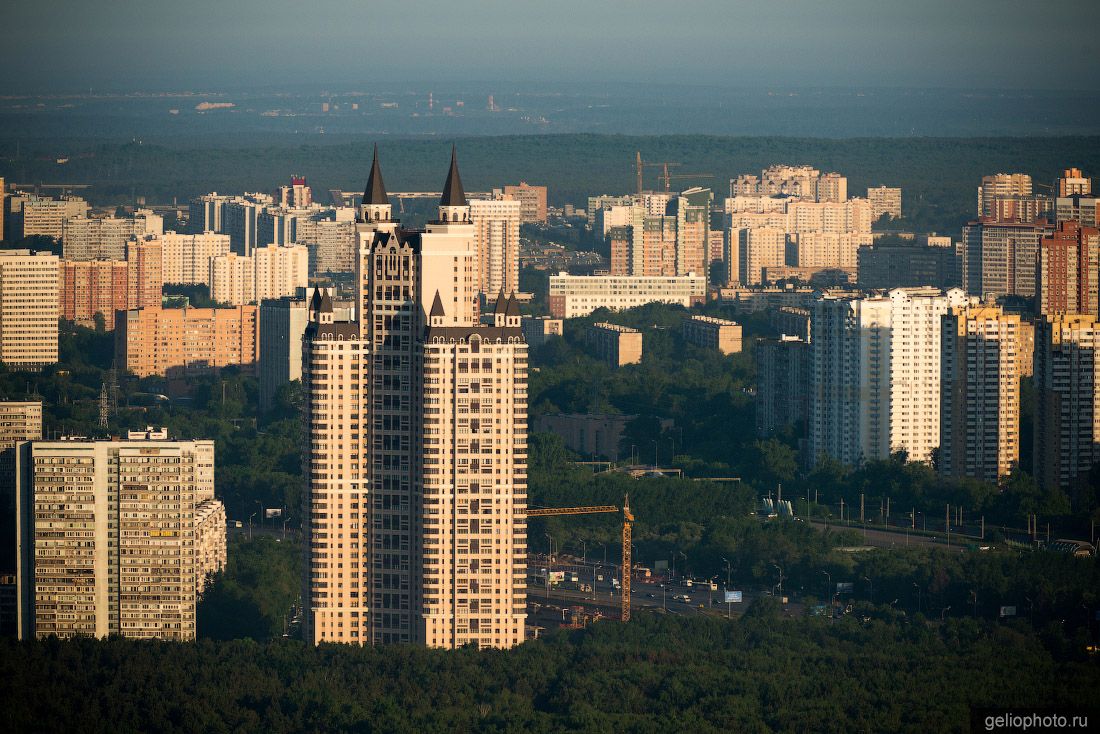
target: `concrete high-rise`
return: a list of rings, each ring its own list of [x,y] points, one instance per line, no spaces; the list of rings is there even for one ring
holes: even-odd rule
[[[495,192],[491,199],[470,200],[470,216],[475,229],[477,255],[478,291],[488,296],[494,296],[502,290],[506,293],[511,293],[519,290],[519,237],[521,217],[521,202]]]
[[[1040,241],[1053,231],[1044,219],[1029,223],[1001,222],[979,220],[969,222],[964,228],[958,248],[962,287],[970,294],[988,301],[1007,294],[1032,299],[1035,294],[1035,277]]]
[[[1098,312],[1098,283],[1100,279],[1100,230],[1092,227],[1084,227],[1074,220],[1060,222],[1056,230],[1040,240],[1035,287],[1036,308],[1039,314],[1087,314],[1095,316]]]
[[[69,196],[56,199],[31,194],[21,198],[20,209],[12,214],[14,220],[9,226],[22,237],[46,236],[58,239],[62,237],[65,223],[69,218],[86,216],[89,206],[83,198]]]
[[[143,238],[147,235],[159,235],[163,233],[163,218],[147,210],[139,210],[133,217],[119,218],[91,218],[83,216],[66,219],[63,224],[62,242],[64,259],[69,261],[108,260],[118,261],[126,259],[128,241],[132,238]]]
[[[756,426],[757,435],[761,437],[771,436],[790,425],[804,426],[809,414],[810,396],[812,392],[812,367],[810,344],[796,336],[782,335],[778,340],[765,339],[757,342],[754,351],[758,378],[757,395],[755,404]]]
[[[1020,398],[1019,350],[1021,346],[1020,317],[1015,314],[1005,314],[1001,308],[989,305],[973,306],[956,306],[942,317],[941,346],[941,404],[939,469],[944,475],[956,478],[970,477],[994,484],[1013,470],[1019,460]]]
[[[1032,180],[1030,175],[1021,173],[1008,174],[1000,173],[982,177],[981,185],[977,188],[977,217],[993,217],[994,202],[999,198],[1028,197],[1032,195]]]
[[[240,256],[233,252],[211,258],[209,281],[211,299],[217,302],[232,305],[247,304],[294,294],[298,289],[308,286],[308,249],[303,245],[278,246],[269,245],[254,248],[250,256]]]
[[[14,369],[35,369],[56,363],[58,359],[59,277],[59,260],[56,255],[45,252],[33,253],[28,250],[0,250],[0,362]]]
[[[228,308],[194,308],[166,309],[155,307],[128,310],[116,320],[115,348],[118,365],[140,377],[157,375],[171,378],[215,372],[224,366],[240,366],[246,372],[254,371],[258,356],[257,307],[252,304]]]
[[[1097,395],[1100,384],[1100,323],[1094,315],[1068,315],[1056,314],[1040,319],[1035,323],[1034,382],[1036,398],[1034,436],[1034,475],[1042,488],[1048,491],[1057,488],[1073,493],[1088,482],[1090,469],[1100,458],[1100,400]]]
[[[902,188],[883,186],[867,188],[867,200],[870,204],[872,219],[876,221],[884,215],[894,218],[902,218]]]
[[[827,296],[815,302],[812,318],[813,385],[811,431],[811,455],[815,460],[824,454],[852,466],[868,460],[886,459],[895,451],[905,451],[911,461],[929,461],[940,440],[941,365],[940,360],[941,318],[949,309],[970,302],[959,288],[944,293],[935,288],[898,288],[883,296],[858,299]]]
[[[337,322],[328,295],[315,294],[304,341],[303,370],[307,426],[305,512],[307,516],[304,635],[310,642],[337,641],[364,645],[409,642],[439,647],[510,647],[524,637],[526,549],[526,352],[515,298],[498,295],[491,325],[478,324],[476,234],[453,154],[437,217],[422,230],[405,230],[393,219],[376,153],[360,208],[357,322]]]
[[[168,232],[155,240],[160,242],[162,249],[162,278],[164,283],[186,285],[209,285],[210,270],[210,259],[230,252],[230,239],[228,235],[209,232],[194,234],[184,234],[173,232]]]
[[[1063,174],[1058,180],[1058,197],[1081,196],[1090,196],[1092,193],[1092,182],[1091,178],[1085,176],[1080,168],[1070,168],[1064,170]]]
[[[20,639],[120,635],[125,637],[188,640],[195,639],[197,599],[209,575],[225,564],[225,511],[214,495],[214,441],[171,441],[163,430],[131,433],[128,440],[85,440],[33,441],[20,443],[16,450],[18,537],[18,632]]]
[[[522,223],[545,223],[547,219],[547,186],[530,185],[524,181],[517,185],[505,185],[503,194],[521,203],[520,218]]]

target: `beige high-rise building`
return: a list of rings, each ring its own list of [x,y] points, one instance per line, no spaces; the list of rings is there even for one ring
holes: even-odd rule
[[[520,202],[521,206],[520,218],[522,223],[545,223],[547,219],[547,186],[530,185],[526,181],[516,185],[505,185],[504,190],[504,195]]]
[[[309,259],[310,273],[314,275],[337,272],[348,273],[354,272],[357,257],[358,239],[354,221],[345,221],[337,219],[323,219],[312,217],[298,219],[296,230],[296,242],[307,246],[309,250]]]
[[[1019,461],[1020,403],[1019,347],[1021,318],[992,305],[956,306],[942,317],[941,344],[941,401],[939,469],[944,475],[956,478],[970,477],[995,484],[1010,473]]]
[[[220,501],[214,498],[214,442],[208,440],[168,441],[166,429],[131,432],[127,440],[68,440],[23,442],[17,447],[16,470],[18,481],[18,632],[21,639],[82,636],[104,637],[113,634],[134,638],[189,640],[195,639],[197,599],[208,575],[225,566],[225,513]]]
[[[470,200],[470,216],[475,229],[478,280],[477,287],[480,292],[489,296],[495,296],[500,292],[511,293],[519,290],[519,236],[521,217],[521,202],[507,197],[502,194],[495,193],[492,199]]]
[[[1090,196],[1092,193],[1092,183],[1091,178],[1085,176],[1080,168],[1070,168],[1064,170],[1063,174],[1058,180],[1058,197],[1081,196]]]
[[[1009,174],[999,173],[982,177],[981,185],[977,189],[977,216],[982,217],[988,217],[993,215],[996,200],[1004,198],[1025,197],[1031,197],[1033,189],[1031,175],[1020,173]]]
[[[1037,319],[1035,326],[1034,381],[1036,398],[1034,436],[1034,475],[1042,488],[1048,490],[1059,488],[1073,493],[1088,482],[1090,470],[1100,457],[1100,400],[1098,394],[1100,383],[1100,323],[1094,315],[1059,315]]]
[[[257,307],[252,304],[228,308],[193,308],[171,309],[154,308],[131,309],[116,321],[115,348],[119,366],[141,377],[156,375],[174,377],[212,372],[226,366],[240,366],[246,372],[254,371],[258,356],[258,330]]]
[[[158,239],[161,243],[163,254],[163,282],[171,284],[194,285],[209,285],[210,271],[210,260],[230,252],[230,235],[211,232],[196,234],[184,234],[173,232],[168,232]]]
[[[255,267],[252,257],[240,255],[234,252],[212,258],[209,262],[209,286],[210,298],[217,303],[229,305],[240,305],[253,303],[255,291]]]
[[[129,307],[128,292],[128,268],[126,262],[101,260],[79,261],[62,260],[60,264],[59,287],[59,317],[93,329],[96,325],[96,316],[101,315],[105,331],[113,330],[117,311],[124,311]]]
[[[59,258],[48,252],[33,253],[29,250],[0,250],[0,362],[14,369],[35,369],[58,362],[59,274]]]
[[[741,228],[730,231],[724,260],[727,265],[727,282],[753,285],[765,282],[764,272],[766,268],[786,265],[787,234],[782,229],[764,228]]]
[[[478,324],[475,230],[453,156],[437,219],[419,231],[401,229],[394,220],[375,154],[359,217],[358,322],[337,322],[328,295],[315,294],[304,342],[303,366],[308,444],[305,455],[308,564],[303,587],[305,638],[312,642],[333,641],[367,645],[410,642],[439,647],[511,647],[524,639],[526,555],[526,352],[516,300],[498,297],[492,325]]]

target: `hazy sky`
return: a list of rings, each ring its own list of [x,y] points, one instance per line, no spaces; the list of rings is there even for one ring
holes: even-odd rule
[[[176,0],[28,0],[6,3],[0,21],[0,94],[98,86],[116,88],[215,87],[290,82],[367,86],[371,81],[420,82],[475,80],[493,82],[657,81],[738,86],[924,86],[1087,89],[1100,88],[1100,56],[1095,38],[1097,0],[616,0]]]

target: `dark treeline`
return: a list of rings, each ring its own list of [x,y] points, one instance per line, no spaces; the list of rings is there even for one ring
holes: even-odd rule
[[[974,211],[975,191],[982,175],[1003,171],[1027,171],[1039,182],[1052,182],[1064,167],[1075,165],[1086,171],[1100,170],[1100,137],[1027,138],[882,138],[838,139],[683,135],[643,136],[577,134],[573,135],[474,137],[459,140],[460,158],[466,190],[481,191],[521,180],[548,185],[551,203],[584,205],[589,194],[630,192],[635,188],[633,166],[636,150],[647,160],[682,162],[684,171],[713,174],[713,178],[683,182],[711,186],[719,199],[728,191],[728,178],[755,172],[773,163],[811,164],[825,171],[840,171],[849,177],[849,195],[861,195],[868,186],[897,185],[904,188],[906,219],[901,226],[952,233]],[[327,189],[362,190],[374,140],[365,138],[330,145],[294,142],[232,147],[77,141],[23,143],[16,161],[17,141],[0,139],[0,174],[9,180],[87,183],[93,186],[87,193],[96,204],[130,203],[132,195],[145,196],[150,203],[169,203],[216,190],[223,193],[274,189],[293,172],[308,177],[319,201]],[[442,184],[450,141],[394,138],[383,141],[382,162],[391,191],[437,190]],[[646,186],[657,188],[655,173],[647,176]],[[53,161],[62,156],[71,158],[63,167]]]
[[[966,731],[970,706],[1079,706],[1093,698],[1100,672],[1082,653],[1044,647],[1037,638],[1012,626],[953,619],[942,625],[900,619],[882,607],[838,620],[781,618],[771,600],[761,600],[740,620],[665,617],[642,613],[630,624],[602,623],[583,631],[555,633],[510,651],[437,651],[406,646],[369,649],[341,646],[311,648],[297,642],[258,643],[247,641],[180,644],[110,640],[0,642],[0,726],[6,731],[173,732],[286,731],[427,732],[486,731],[680,732],[757,731]]]

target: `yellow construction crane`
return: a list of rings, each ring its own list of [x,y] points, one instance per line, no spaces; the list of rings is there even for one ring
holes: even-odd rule
[[[663,164],[663,173],[657,177],[659,181],[664,181],[664,189],[665,193],[670,193],[672,179],[689,179],[712,178],[713,174],[706,173],[684,174],[669,175],[669,164]]]
[[[670,167],[681,166],[680,162],[659,162],[643,161],[640,151],[636,151],[635,169],[637,181],[637,195],[640,197],[643,193],[643,171],[646,166],[651,167],[655,166],[662,167],[666,176]]]
[[[623,516],[622,539],[622,588],[621,617],[622,621],[629,621],[631,610],[630,604],[632,572],[631,539],[631,528],[635,518],[629,510],[629,499],[626,495],[622,509]],[[526,515],[530,517],[614,513],[620,512],[617,506],[589,506],[580,507],[528,509]]]

